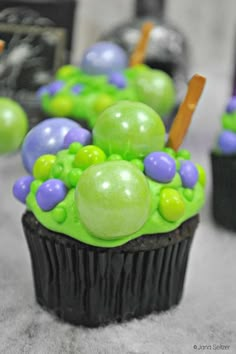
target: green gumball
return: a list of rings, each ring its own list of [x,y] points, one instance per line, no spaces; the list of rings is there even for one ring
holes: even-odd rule
[[[116,154],[121,155],[124,159],[131,160],[137,158],[142,158],[151,152],[160,150],[163,148],[165,141],[165,127],[160,117],[153,109],[142,103],[138,102],[121,101],[104,110],[97,120],[93,130],[94,143],[102,149],[107,155]]]
[[[140,101],[146,104],[155,110],[162,117],[166,116],[173,110],[175,102],[175,88],[172,80],[170,76],[166,73],[160,70],[153,70],[144,71],[137,76],[135,82],[136,87],[138,96]]]
[[[107,239],[115,239],[133,234],[143,226],[149,216],[151,205],[151,192],[147,180],[141,171],[134,165],[126,161],[110,161],[98,165],[94,165],[88,168],[81,176],[76,189],[75,199],[81,221],[89,231],[98,238]]]
[[[0,97],[0,154],[8,153],[16,151],[20,146],[27,132],[28,128],[28,122],[27,115],[19,104],[11,99],[3,97]]]

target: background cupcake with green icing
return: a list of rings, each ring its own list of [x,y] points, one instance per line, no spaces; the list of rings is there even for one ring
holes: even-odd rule
[[[212,202],[213,216],[216,222],[229,229],[236,230],[236,221],[234,212],[236,207],[235,201],[236,191],[236,182],[235,184],[236,176],[236,96],[232,96],[227,104],[226,109],[221,118],[222,126],[222,130],[217,138],[215,147],[211,154],[211,155],[213,186],[212,197]]]
[[[142,64],[143,57],[147,42],[150,30],[144,32],[140,39],[139,45],[133,54],[130,60],[124,50],[116,44],[109,42],[98,42],[87,49],[82,58],[80,66],[67,65],[60,68],[56,74],[55,81],[46,86],[41,88],[38,93],[41,103],[43,111],[49,116],[62,117],[69,117],[77,120],[91,129],[94,125],[98,116],[104,109],[120,100],[139,101],[148,105],[161,115],[161,117],[166,117],[173,111],[175,104],[175,89],[173,81],[168,74],[162,71],[152,69],[147,66]]]
[[[192,162],[189,151],[178,149],[186,132],[193,112],[205,82],[204,77],[196,76],[190,81],[188,94],[178,113],[169,135],[167,144],[165,141],[165,127],[158,114],[148,106],[138,102],[121,101],[106,109],[98,118],[92,133],[69,120],[58,119],[54,127],[55,119],[44,121],[33,129],[27,136],[24,142],[22,152],[23,162],[30,175],[21,178],[15,183],[13,190],[15,197],[27,205],[27,210],[22,220],[31,256],[36,298],[38,303],[64,320],[76,324],[96,326],[114,321],[121,321],[143,316],[155,311],[166,310],[179,303],[182,295],[185,273],[193,235],[198,223],[198,214],[204,203],[205,172],[201,166]],[[181,132],[179,128],[180,121],[182,127]]]

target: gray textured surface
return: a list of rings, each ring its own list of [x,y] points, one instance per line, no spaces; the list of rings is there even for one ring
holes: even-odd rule
[[[236,264],[236,235],[216,227],[212,222],[210,216],[210,173],[207,189],[207,203],[202,213],[201,224],[198,229],[191,253],[183,298],[180,306],[173,310],[159,315],[154,314],[142,320],[136,320],[120,325],[114,324],[105,328],[95,329],[76,328],[60,322],[46,313],[37,306],[34,299],[29,256],[20,221],[24,207],[15,201],[11,195],[11,188],[15,179],[24,173],[21,164],[19,155],[0,158],[0,335],[0,353],[43,353],[119,354],[190,353],[200,352],[205,353],[236,353],[236,284],[235,280]],[[233,1],[224,2],[228,4],[228,10],[221,8],[230,20],[224,32],[218,18],[220,11],[215,16],[211,15],[213,0],[204,2],[205,9],[209,15],[209,31],[205,31],[205,38],[202,29],[196,30],[196,24],[201,21],[207,27],[207,16],[202,16],[202,8],[197,9],[197,2],[191,1],[192,5],[196,4],[194,8],[187,4],[186,14],[197,17],[193,23],[184,19],[182,25],[186,30],[190,25],[189,36],[195,39],[195,52],[201,47],[202,55],[198,52],[194,60],[194,68],[208,76],[208,84],[184,146],[191,149],[194,161],[199,162],[209,171],[209,164],[207,152],[213,144],[214,138],[219,128],[219,117],[229,91],[230,62],[232,49],[230,45],[231,36],[229,30],[232,26]],[[213,345],[215,344],[229,345],[231,350],[194,350],[193,345]],[[177,14],[181,12],[172,0],[171,9]],[[211,30],[219,25],[218,33]],[[223,2],[216,0],[214,4],[219,5]],[[225,61],[221,52],[225,51]]]

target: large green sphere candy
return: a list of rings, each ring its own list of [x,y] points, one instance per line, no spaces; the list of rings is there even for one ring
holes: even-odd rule
[[[137,158],[142,158],[151,152],[160,150],[163,148],[165,140],[165,127],[160,117],[153,109],[142,103],[136,102],[121,101],[104,110],[97,120],[93,130],[94,143],[105,151],[108,156],[111,154],[119,154],[124,158],[129,160]]]
[[[172,80],[170,76],[166,73],[162,71],[158,70],[151,70],[143,72],[137,76],[136,83],[136,87],[139,99],[142,102],[153,108],[161,117],[163,117],[170,113],[174,107],[175,101],[175,88]]]
[[[76,203],[81,221],[91,234],[103,239],[114,239],[129,235],[139,230],[144,224],[149,216],[151,201],[151,192],[147,180],[141,171],[138,170],[136,166],[126,161],[111,161],[89,167],[81,176],[76,189]]]
[[[0,97],[0,153],[6,153],[13,152],[19,148],[27,132],[28,128],[28,122],[27,115],[19,104],[11,99],[3,97]]]

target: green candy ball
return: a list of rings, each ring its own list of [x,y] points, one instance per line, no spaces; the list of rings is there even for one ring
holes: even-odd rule
[[[165,141],[165,127],[159,115],[152,109],[143,103],[137,102],[120,101],[103,111],[96,121],[93,131],[94,143],[105,151],[106,155],[117,154],[128,160],[144,157],[151,152],[160,150],[163,148]]]
[[[183,199],[180,193],[176,190],[172,188],[164,188],[161,192],[160,196],[159,209],[160,212],[164,219],[165,219],[170,222],[174,222],[181,218],[184,214],[185,210],[185,204]]]
[[[13,152],[19,148],[27,132],[28,128],[28,122],[27,115],[19,104],[11,99],[3,97],[0,97],[0,154],[6,153]]]
[[[175,101],[175,88],[172,80],[170,76],[164,72],[159,70],[148,70],[150,71],[145,71],[138,75],[135,81],[135,85],[137,90],[138,96],[140,101],[146,104],[155,110],[162,117],[163,117],[170,113],[174,107]]]
[[[143,174],[132,164],[126,161],[111,161],[89,167],[81,176],[77,186],[75,197],[80,219],[87,229],[94,235],[103,239],[113,239],[118,238],[132,234],[140,229],[144,224],[149,216],[151,205],[151,192],[147,180]]]

